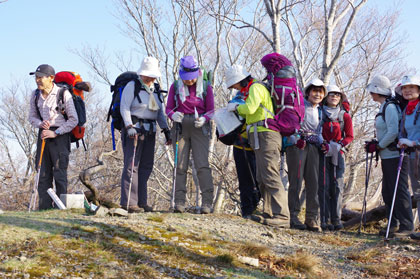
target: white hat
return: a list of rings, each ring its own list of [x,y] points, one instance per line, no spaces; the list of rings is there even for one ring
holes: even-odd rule
[[[328,93],[332,92],[335,92],[342,93],[340,89],[337,85],[330,85],[327,87],[327,91]]]
[[[226,86],[229,88],[233,86],[235,84],[241,81],[250,75],[241,65],[234,64],[229,68],[226,70],[225,74],[226,82]]]
[[[145,57],[142,62],[140,67],[136,74],[140,75],[145,76],[153,78],[157,78],[161,77],[161,75],[159,67],[159,63],[157,59],[153,57]]]
[[[420,87],[420,77],[418,76],[404,76],[402,79],[401,83],[397,85],[396,89],[395,87],[395,92],[401,95],[402,94],[401,90],[402,86],[409,85],[416,85]]]
[[[366,90],[369,92],[378,94],[386,96],[388,96],[392,95],[391,83],[387,77],[382,75],[378,75],[378,76],[373,77],[369,84],[367,85]]]
[[[324,90],[324,96],[326,95],[327,91],[327,90],[323,81],[318,78],[315,78],[311,80],[304,89],[305,96],[306,96],[310,93],[306,91],[310,88],[310,86],[322,87]]]

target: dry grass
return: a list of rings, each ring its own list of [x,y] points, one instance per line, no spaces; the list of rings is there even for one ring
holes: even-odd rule
[[[346,256],[348,259],[360,262],[366,262],[372,260],[376,257],[381,256],[379,255],[383,254],[383,250],[382,252],[380,248],[373,247],[375,248],[364,249],[362,250],[359,249],[348,252]]]
[[[335,234],[325,234],[320,237],[320,241],[323,243],[341,247],[343,246],[348,247],[354,245],[354,242],[344,239],[343,238],[338,236]]]
[[[247,242],[249,243],[240,244],[238,248],[237,249],[237,254],[243,255],[255,258],[257,258],[261,256],[267,255],[271,253],[271,249],[265,246],[263,246]]]

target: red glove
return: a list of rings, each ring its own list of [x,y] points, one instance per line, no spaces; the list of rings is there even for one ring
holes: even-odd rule
[[[372,140],[372,141],[365,143],[365,151],[368,153],[373,153],[379,151],[379,149],[378,142],[376,140]]]
[[[300,149],[304,149],[306,145],[306,141],[303,139],[299,139],[296,144],[296,147]]]

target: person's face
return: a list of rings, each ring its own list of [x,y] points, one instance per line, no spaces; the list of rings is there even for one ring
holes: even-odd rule
[[[376,93],[370,92],[370,94],[372,98],[372,100],[376,102],[380,102],[385,99],[385,97],[381,95]]]
[[[405,100],[412,101],[418,99],[420,95],[420,91],[419,86],[409,84],[411,85],[405,85],[401,87],[402,93],[403,96]]]
[[[341,98],[341,93],[337,92],[329,92],[327,98],[327,106],[332,107],[337,107],[340,102]]]
[[[145,76],[142,75],[140,76],[142,80],[144,83],[145,84],[150,87],[155,83],[153,82],[157,79],[156,78]]]
[[[41,76],[35,75],[35,79],[37,86],[38,89],[42,91],[45,90],[47,90],[53,87],[53,84],[54,76]]]
[[[193,85],[197,82],[197,78],[190,80],[183,80],[183,83],[188,86],[192,86]]]
[[[311,104],[316,105],[317,105],[321,102],[324,97],[324,91],[322,87],[313,87],[310,91],[308,95],[308,100]]]
[[[239,82],[235,84],[230,87],[231,88],[235,89],[239,91],[243,88],[240,86],[240,82]]]

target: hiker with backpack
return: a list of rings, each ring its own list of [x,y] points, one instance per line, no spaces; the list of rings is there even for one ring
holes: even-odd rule
[[[400,133],[398,146],[410,154],[409,157],[409,175],[414,196],[414,198],[417,204],[417,209],[420,215],[420,177],[419,172],[420,168],[419,164],[420,132],[420,123],[419,119],[420,111],[420,76],[404,76],[400,84],[396,88],[395,90],[397,94],[401,94],[408,103],[402,114],[402,118],[400,126]],[[420,233],[414,233],[410,235],[412,239],[420,240]]]
[[[44,145],[38,185],[39,205],[39,210],[53,208],[53,202],[47,191],[49,188],[53,188],[53,179],[55,183],[57,196],[67,193],[68,180],[67,175],[67,170],[69,162],[70,146],[70,133],[74,127],[78,124],[78,118],[71,94],[67,89],[62,90],[63,98],[61,103],[58,98],[61,88],[54,83],[55,71],[53,67],[46,64],[42,64],[33,72],[28,73],[35,76],[37,87],[32,93],[30,101],[29,120],[32,126],[39,129],[37,145],[36,162],[40,161],[41,153],[41,146]],[[67,120],[61,112],[65,110]]]
[[[288,192],[288,202],[290,214],[290,227],[295,229],[315,231],[317,232],[321,230],[319,220],[318,180],[319,172],[320,148],[323,141],[321,133],[321,127],[322,111],[320,105],[327,92],[323,82],[319,79],[315,78],[304,88],[305,100],[305,116],[299,133],[293,135],[288,138],[288,143],[293,144],[286,148],[286,154],[288,170],[289,189]],[[301,210],[300,195],[303,180],[305,180],[306,204],[305,222],[303,223],[299,220],[298,216]]]
[[[229,103],[227,107],[228,111],[233,111],[245,116],[246,120],[249,142],[255,153],[257,170],[257,180],[261,193],[261,198],[264,200],[262,216],[258,215],[252,215],[250,219],[264,224],[279,227],[289,227],[290,223],[289,218],[289,212],[287,204],[287,195],[281,180],[280,175],[279,163],[282,141],[281,134],[277,131],[269,128],[266,120],[274,118],[274,112],[273,103],[269,92],[265,86],[257,81],[240,65],[232,65],[226,72],[226,85],[228,89],[232,88],[240,91],[247,95],[245,103],[240,105],[237,103]],[[279,68],[291,62],[282,58],[278,64]]]
[[[381,166],[383,175],[382,184],[382,195],[386,208],[388,217],[390,214],[394,191],[397,184],[397,190],[390,227],[390,235],[401,236],[410,234],[413,229],[413,218],[411,202],[411,198],[408,187],[408,158],[404,158],[402,163],[398,181],[396,181],[397,177],[397,172],[400,159],[400,153],[397,147],[399,129],[399,125],[401,117],[401,109],[396,98],[392,96],[391,84],[388,78],[382,75],[372,77],[372,79],[365,89],[371,94],[372,100],[380,104],[379,111],[375,118],[375,131],[377,139],[369,142],[365,145],[366,152],[371,153],[378,153],[381,159]],[[386,235],[386,227],[379,232],[380,235]]]
[[[324,140],[321,149],[325,155],[325,166],[323,162],[320,168],[320,177],[325,176],[325,185],[319,182],[318,196],[324,196],[326,200],[320,199],[320,208],[325,210],[321,210],[321,229],[339,230],[343,229],[341,218],[342,202],[344,186],[345,158],[345,147],[353,141],[353,126],[351,117],[347,110],[348,106],[348,102],[344,93],[335,85],[331,85],[326,88],[328,93],[323,101],[321,125],[322,129],[322,136]],[[325,197],[323,194],[325,190]]]
[[[166,114],[174,123],[172,131],[174,145],[178,138],[178,148],[175,184],[174,210],[178,213],[186,212],[187,176],[190,154],[192,152],[202,198],[202,205],[200,211],[203,214],[208,214],[212,212],[213,196],[213,181],[208,159],[210,134],[211,133],[210,120],[214,111],[214,104],[213,89],[210,81],[205,79],[204,71],[200,68],[196,59],[192,56],[186,56],[180,59],[179,75],[179,79],[174,81],[170,88],[167,101]]]
[[[121,135],[124,158],[124,166],[121,179],[121,199],[120,203],[123,208],[128,208],[128,212],[133,213],[138,213],[144,211],[149,212],[154,209],[147,202],[147,183],[150,175],[153,169],[154,159],[157,124],[165,133],[166,139],[166,143],[170,144],[169,130],[163,110],[163,103],[159,96],[160,92],[155,90],[160,86],[154,81],[161,76],[158,59],[151,57],[145,57],[142,62],[137,74],[137,78],[128,82],[122,91],[121,97],[120,110],[121,116],[123,120],[123,126],[121,130]]]

